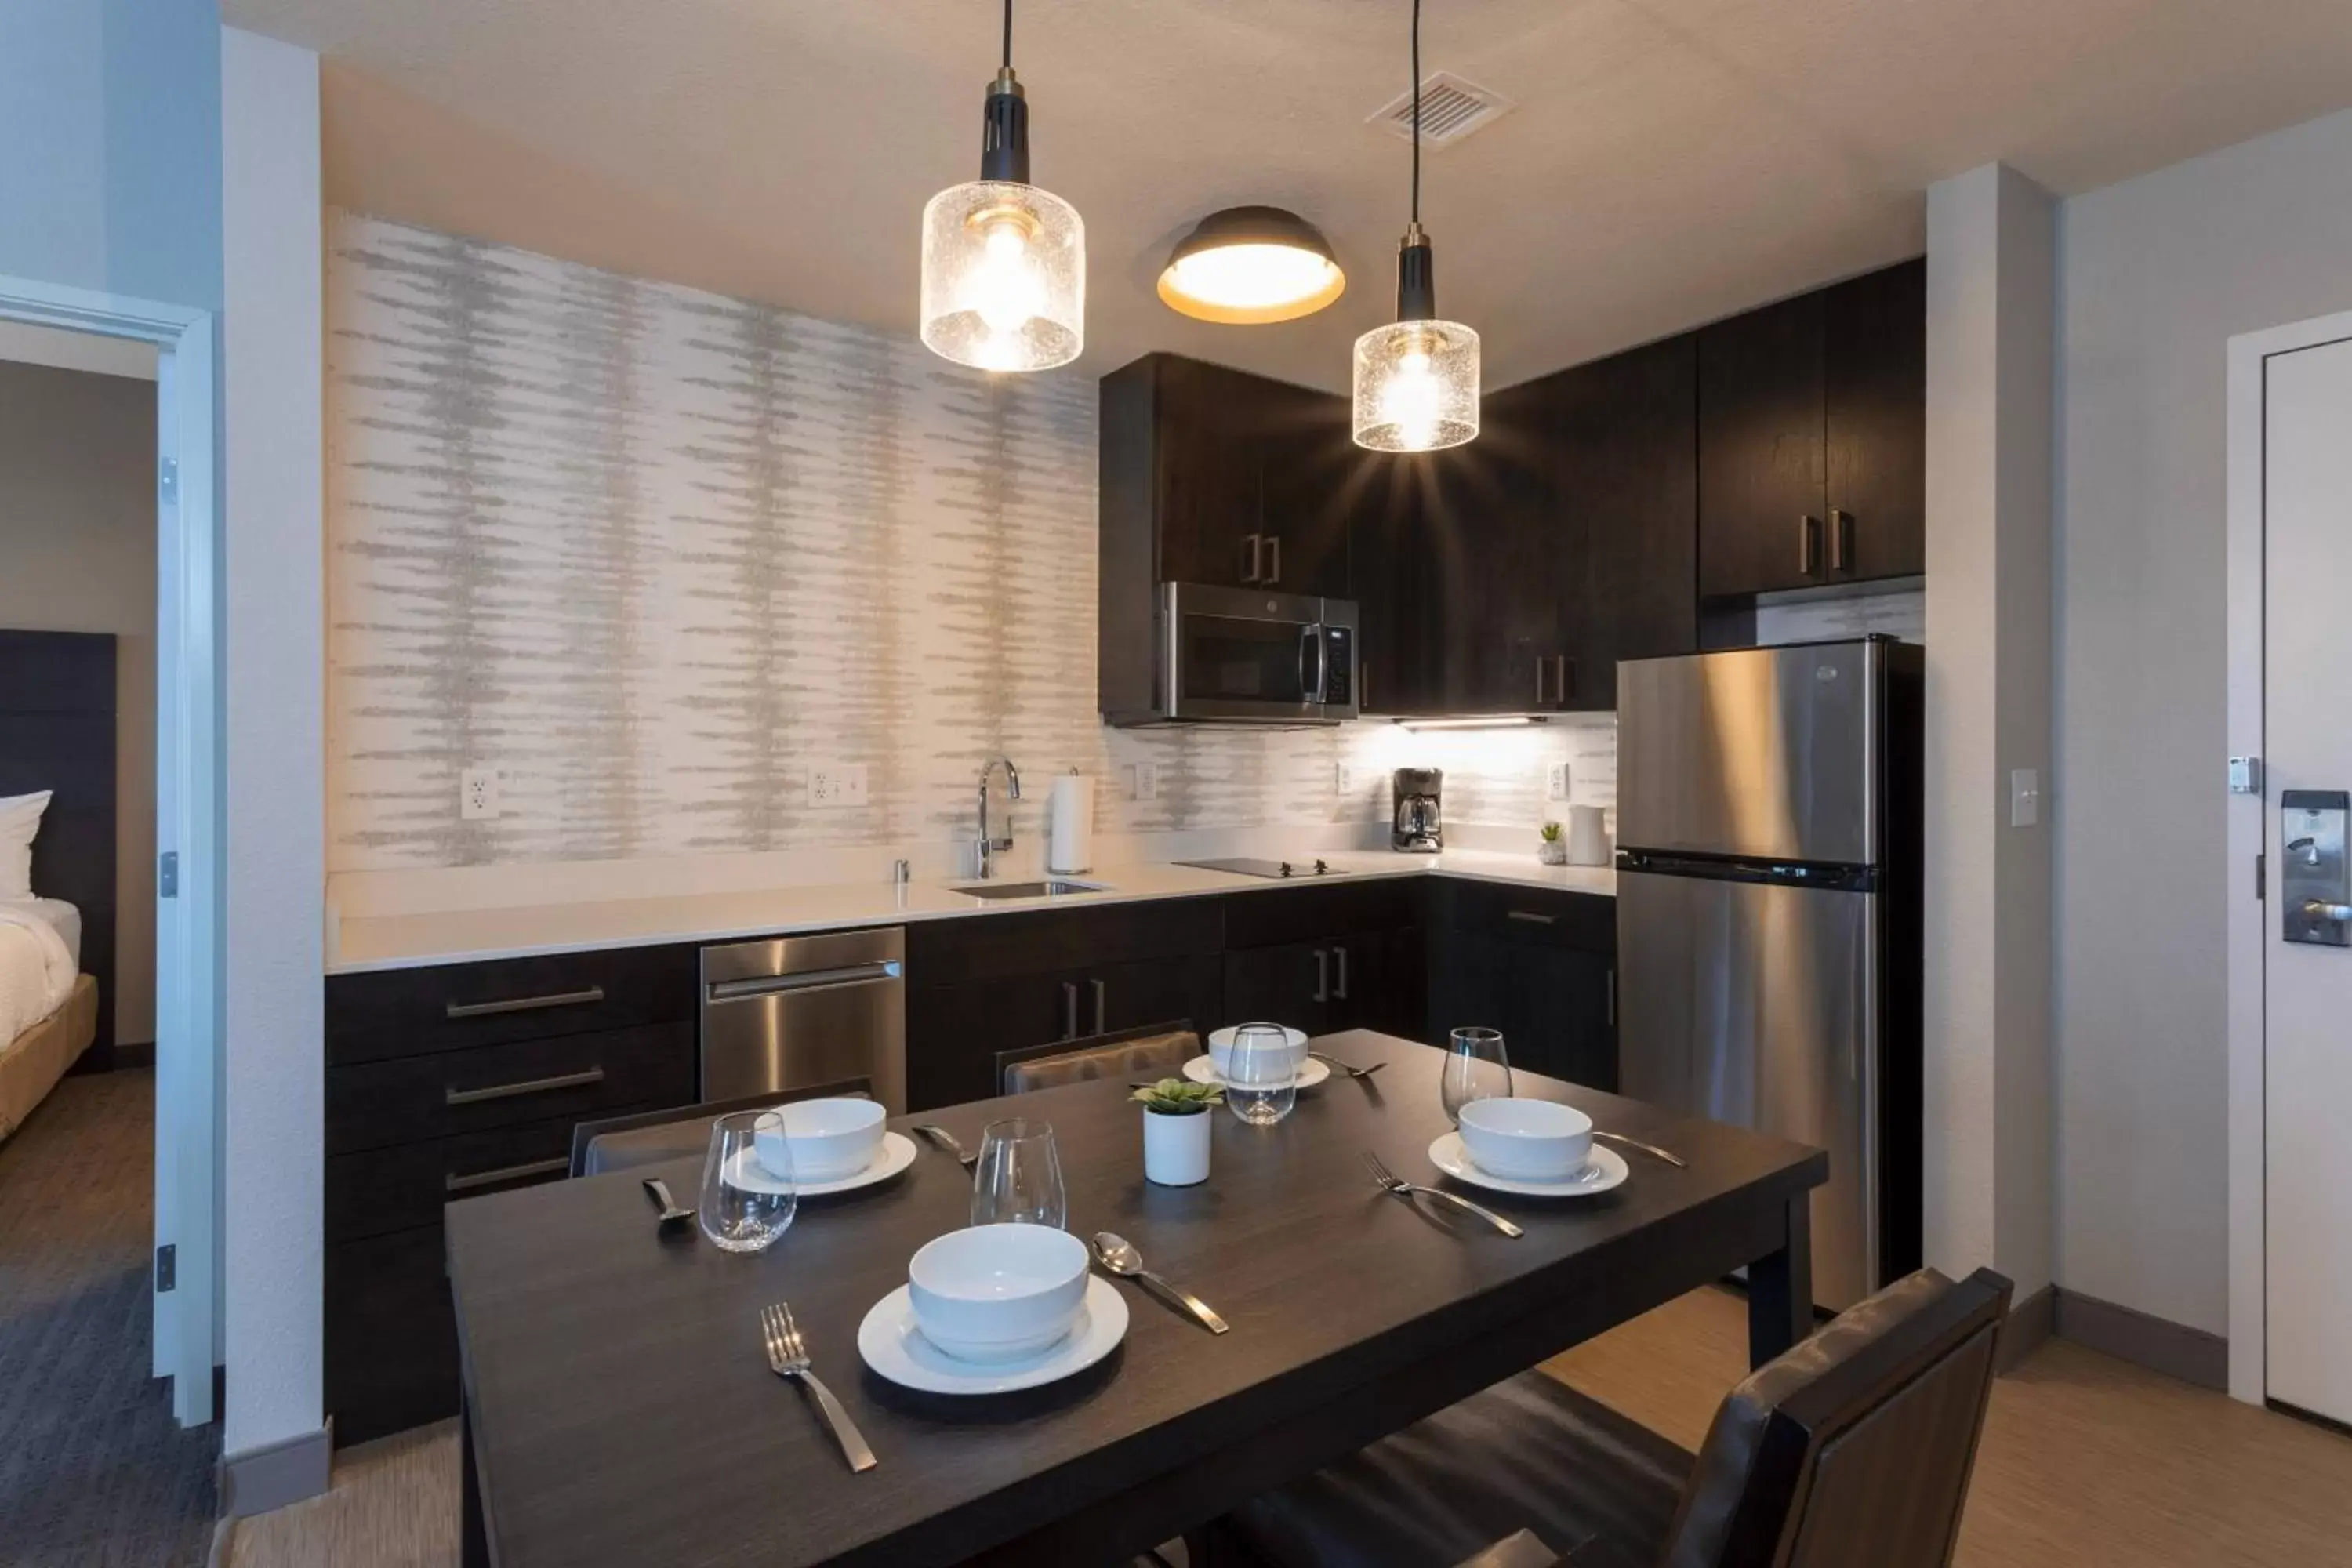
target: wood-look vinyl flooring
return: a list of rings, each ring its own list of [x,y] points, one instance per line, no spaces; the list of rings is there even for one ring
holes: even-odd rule
[[[1996,1385],[1957,1563],[1965,1568],[2352,1568],[2352,1440],[2145,1371],[2062,1341],[2052,1341]],[[224,1547],[226,1568],[453,1568],[457,1563],[457,1444],[453,1423],[345,1450],[328,1496],[236,1524]],[[1737,1296],[1711,1289],[1696,1292],[1547,1363],[1547,1370],[1692,1449],[1699,1444],[1718,1401],[1746,1368],[1745,1305]]]

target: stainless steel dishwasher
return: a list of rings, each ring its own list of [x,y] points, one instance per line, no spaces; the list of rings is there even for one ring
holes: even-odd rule
[[[706,948],[701,952],[700,1096],[707,1102],[860,1077],[870,1079],[872,1095],[896,1115],[905,1110],[904,931],[898,927],[780,939]]]

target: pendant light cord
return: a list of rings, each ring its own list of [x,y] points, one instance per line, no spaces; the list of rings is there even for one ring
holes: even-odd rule
[[[1412,143],[1411,193],[1411,220],[1418,226],[1421,180],[1422,136],[1421,113],[1422,105],[1420,48],[1421,0],[1412,0],[1411,54],[1412,107]],[[1010,0],[1008,2],[1008,40]]]
[[[1003,10],[1003,68],[1010,70],[1012,61],[1013,0],[1005,0]]]

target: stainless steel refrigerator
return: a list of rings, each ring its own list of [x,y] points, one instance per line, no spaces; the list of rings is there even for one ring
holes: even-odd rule
[[[1876,637],[1628,661],[1619,667],[1618,912],[1622,1092],[1699,1116],[1768,1131],[1828,1150],[1831,1175],[1811,1206],[1815,1302],[1840,1310],[1918,1265],[1920,1253],[1921,648]]]

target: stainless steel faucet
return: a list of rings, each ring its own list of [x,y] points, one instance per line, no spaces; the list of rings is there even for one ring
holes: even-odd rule
[[[987,880],[992,874],[993,858],[996,853],[1012,850],[1014,842],[1011,830],[1009,804],[1022,798],[1018,769],[1008,757],[1001,756],[983,763],[979,779],[979,802],[978,878]],[[1001,764],[1005,773],[1008,805],[1006,830],[1003,838],[992,837],[989,821],[989,783],[992,773]]]

